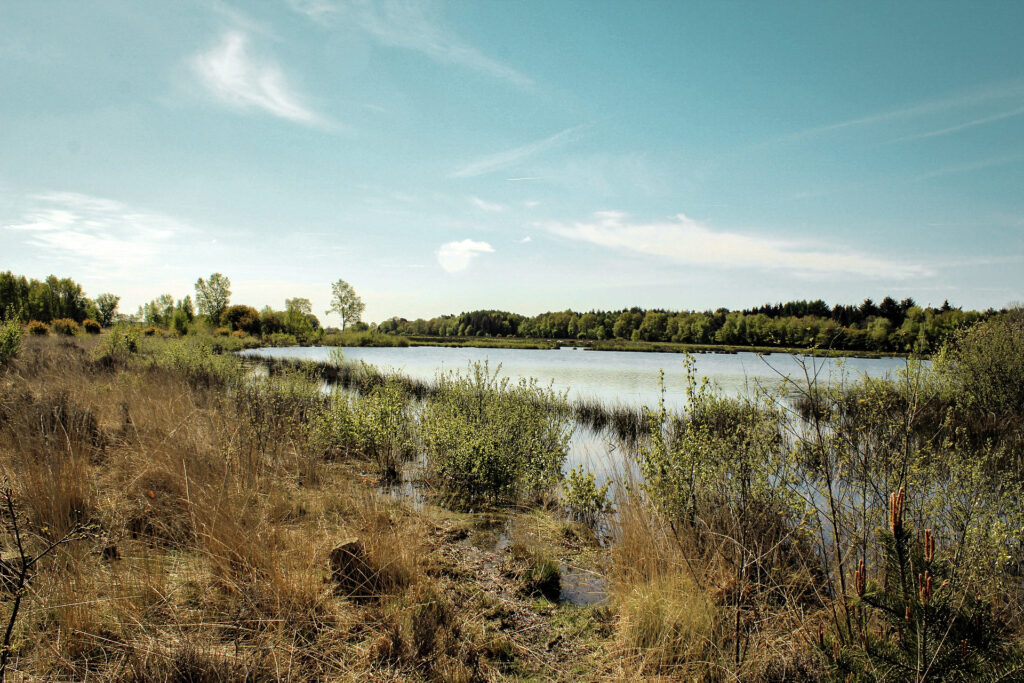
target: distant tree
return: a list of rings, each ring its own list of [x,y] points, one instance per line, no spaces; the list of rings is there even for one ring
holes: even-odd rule
[[[240,330],[252,334],[258,334],[260,331],[260,314],[256,309],[246,305],[234,305],[226,308],[220,318],[220,323],[225,326],[233,330]]]
[[[295,297],[297,298],[285,299],[285,309],[289,312],[296,312],[307,315],[312,313],[312,304],[308,298]]]
[[[365,305],[357,294],[352,286],[343,280],[340,279],[332,285],[332,292],[331,307],[326,313],[336,313],[342,318],[342,331],[348,324],[359,322],[362,314],[365,309]]]
[[[903,314],[899,304],[890,296],[886,296],[879,304],[879,311],[882,316],[889,320],[893,326],[898,326],[902,324]]]
[[[200,314],[208,316],[215,325],[229,304],[231,294],[230,287],[230,280],[225,276],[219,273],[213,273],[207,282],[201,277],[195,282],[196,301]]]
[[[117,310],[120,299],[120,297],[111,293],[102,293],[95,298],[95,302],[98,309],[100,318],[99,322],[105,327],[109,327],[113,323]]]

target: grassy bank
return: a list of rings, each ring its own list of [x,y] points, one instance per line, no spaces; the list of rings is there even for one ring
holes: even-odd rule
[[[206,339],[117,336],[10,338],[0,372],[0,456],[3,547],[0,584],[9,633],[1,664],[13,680],[587,680],[655,678],[726,680],[1018,680],[1024,672],[1022,462],[1024,322],[1005,321],[966,332],[939,355],[932,371],[913,364],[896,380],[827,387],[793,385],[786,390],[804,394],[798,419],[776,395],[725,397],[691,375],[688,412],[619,418],[640,432],[617,481],[615,499],[583,469],[562,478],[571,423],[613,414],[607,407],[576,405],[532,382],[508,383],[483,366],[417,386],[358,366],[337,370],[358,392],[322,392],[323,366],[280,363],[262,380]],[[589,607],[565,599],[593,585],[604,602]]]
[[[444,337],[410,336],[405,338],[410,346],[464,347],[521,349],[556,349],[564,347],[571,347],[588,350],[669,353],[716,353],[733,354],[743,352],[770,354],[783,353],[821,357],[849,357],[876,358],[906,355],[893,352],[857,351],[817,348],[750,346],[715,344],[691,344],[668,342],[655,342],[620,340],[545,339],[489,337]]]

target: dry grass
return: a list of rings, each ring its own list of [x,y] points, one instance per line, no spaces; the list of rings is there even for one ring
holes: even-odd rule
[[[12,680],[344,680],[356,677],[389,678],[388,671],[420,672],[441,678],[470,679],[459,663],[458,620],[441,596],[431,594],[424,570],[431,521],[368,490],[340,463],[327,463],[308,456],[300,423],[311,399],[307,392],[279,393],[277,405],[252,407],[217,385],[144,356],[100,360],[102,340],[34,338],[27,341],[23,355],[0,376],[0,469],[13,485],[21,517],[36,536],[46,539],[86,524],[89,538],[67,546],[42,564],[30,584],[31,596],[17,622]],[[331,581],[328,556],[340,538],[360,537],[374,588],[368,601],[352,600]],[[369,655],[375,643],[388,628],[397,635],[387,657]]]

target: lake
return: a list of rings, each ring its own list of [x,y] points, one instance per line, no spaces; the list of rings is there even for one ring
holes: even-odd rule
[[[656,406],[660,395],[659,376],[663,372],[667,404],[680,407],[684,404],[686,378],[682,354],[641,352],[593,351],[570,348],[552,350],[421,346],[417,347],[341,348],[346,360],[366,362],[383,370],[399,372],[413,378],[431,380],[440,372],[465,370],[471,363],[487,361],[493,369],[500,365],[502,374],[512,379],[533,378],[546,385],[550,382],[557,391],[567,391],[569,398],[597,398],[609,403]],[[698,378],[706,377],[727,393],[737,395],[757,386],[779,387],[782,375],[802,379],[806,371],[826,383],[892,374],[907,365],[904,358],[817,358],[780,353],[762,355],[742,351],[734,354],[694,353]],[[282,347],[249,350],[241,354],[329,362],[332,347]]]

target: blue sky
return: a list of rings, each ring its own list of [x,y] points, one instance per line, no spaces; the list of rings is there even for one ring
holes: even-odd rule
[[[197,278],[218,270],[232,278],[235,302],[282,307],[286,297],[309,296],[319,314],[327,308],[331,282],[343,277],[363,296],[369,321],[499,307],[529,314],[548,310],[626,307],[737,308],[770,301],[821,297],[832,303],[892,296],[985,309],[1024,298],[1024,3],[632,2],[345,2],[338,0],[235,2],[68,2],[3,2],[0,30],[0,267],[39,278],[53,272],[80,280],[90,295],[113,290],[127,311],[164,292],[184,297]]]

